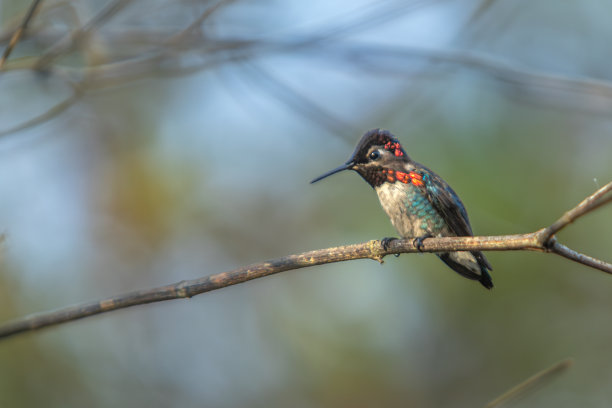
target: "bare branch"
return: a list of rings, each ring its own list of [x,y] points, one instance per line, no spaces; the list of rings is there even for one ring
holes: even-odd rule
[[[211,16],[222,7],[227,5],[236,0],[220,0],[220,1],[208,8],[193,22],[186,28],[173,36],[164,43],[167,44],[173,44],[180,43],[184,39],[194,32],[200,31],[203,23]]]
[[[41,0],[34,0],[30,6],[23,20],[14,33],[11,38],[8,45],[3,54],[0,58],[0,70],[4,65],[5,61],[7,60],[10,55],[12,51],[19,41],[23,35],[28,25],[32,19],[38,9],[39,5],[41,4]]]
[[[82,44],[94,30],[100,27],[101,25],[114,16],[121,10],[129,4],[130,0],[115,0],[105,7],[89,21],[77,30],[65,36],[47,50],[38,60],[33,68],[36,70],[45,70],[53,60],[67,52]]]
[[[72,106],[78,101],[82,94],[78,87],[73,87],[73,94],[61,102],[53,106],[47,111],[15,126],[4,130],[0,130],[0,137],[1,137],[38,125],[46,122],[59,115]]]
[[[266,71],[266,70],[255,63],[244,63],[243,66],[249,70],[249,75],[245,76],[253,85],[261,87],[271,95],[283,102],[283,104],[293,110],[296,114],[301,115],[308,119],[314,124],[322,127],[334,134],[338,135],[346,140],[350,140],[351,136],[360,132],[350,123],[341,119],[316,102],[308,98],[298,91],[292,88],[275,75]]]
[[[541,386],[545,383],[550,381],[567,370],[572,366],[573,362],[572,358],[568,358],[555,364],[554,365],[539,372],[511,389],[486,405],[485,408],[499,408],[509,402],[525,395],[525,393],[532,390],[537,386]]]
[[[0,339],[26,332],[128,307],[175,299],[186,298],[281,272],[329,263],[368,258],[382,262],[384,256],[392,254],[424,252],[471,251],[496,251],[523,250],[555,253],[585,265],[612,274],[612,265],[576,252],[558,243],[549,233],[551,226],[532,233],[500,236],[472,237],[450,237],[428,238],[423,241],[420,250],[415,246],[412,239],[400,239],[392,241],[385,247],[377,240],[356,244],[317,250],[287,256],[192,280],[183,281],[160,287],[132,292],[92,302],[28,316],[0,326]],[[566,219],[567,223],[611,200],[604,195],[612,189],[612,181],[566,213],[571,215]],[[548,236],[548,240],[543,239]]]
[[[405,67],[389,61],[406,61],[414,58],[432,62],[455,65],[485,73],[497,80],[532,90],[546,90],[596,96],[612,101],[612,83],[604,80],[566,76],[532,70],[480,53],[464,50],[440,50],[411,47],[371,46],[357,43],[339,42],[323,42],[324,36],[298,37],[280,41],[259,39],[253,40],[207,38],[193,29],[186,29],[162,42],[161,46],[153,52],[127,58],[107,58],[111,62],[93,64],[83,67],[67,67],[56,64],[52,67],[55,72],[61,71],[76,80],[84,93],[106,88],[116,87],[132,81],[153,77],[176,77],[216,68],[222,65],[269,55],[296,52],[307,52],[333,62],[350,63],[351,67],[383,74],[407,75]],[[127,5],[127,0],[115,1],[82,27],[57,41],[41,56],[34,61],[24,61],[10,69],[29,70],[50,69],[49,65],[58,57],[71,51],[86,40],[91,32]],[[275,77],[276,96],[289,97],[288,93]],[[200,58],[188,64],[181,63],[185,56]],[[188,38],[188,33],[199,34],[200,38]],[[201,15],[199,19],[210,17],[211,11]],[[20,125],[12,132],[29,127]],[[131,36],[137,37],[139,33],[131,32]]]
[[[612,183],[609,183],[595,192],[595,193],[588,197],[575,207],[567,212],[550,226],[546,228],[544,233],[541,238],[543,243],[549,241],[552,236],[577,219],[587,213],[611,201],[612,201],[612,189]]]
[[[552,245],[550,247],[551,251],[559,255],[579,263],[608,273],[612,273],[612,264],[607,263],[598,259],[582,254],[567,247],[559,243],[553,237],[552,241]]]
[[[386,250],[379,241],[375,240],[364,243],[317,250],[284,257],[193,280],[183,281],[161,287],[128,293],[92,302],[34,315],[0,326],[0,339],[20,333],[79,319],[106,312],[154,302],[191,297],[203,293],[255,279],[290,270],[329,263],[368,258],[382,262],[383,257],[390,254],[419,252],[411,239],[392,241]],[[468,237],[434,238],[426,239],[423,243],[422,252],[436,252],[442,250],[462,250],[466,249],[483,250],[523,249],[532,250],[537,249],[537,237],[534,233],[495,237]]]
[[[612,82],[602,79],[596,79],[588,77],[576,77],[531,69],[515,63],[498,58],[489,54],[467,50],[437,49],[403,46],[384,46],[380,45],[372,46],[356,43],[352,45],[347,43],[323,44],[330,53],[330,57],[337,58],[370,68],[389,74],[405,75],[405,68],[398,64],[391,64],[384,58],[396,58],[401,59],[416,58],[436,62],[442,62],[464,67],[485,73],[500,81],[523,86],[527,88],[548,89],[587,95],[600,96],[608,99],[612,98]]]
[[[66,73],[81,89],[83,93],[122,85],[128,82],[153,77],[182,76],[236,62],[274,54],[302,52],[324,58],[328,62],[347,64],[354,68],[376,72],[381,75],[395,74],[405,78],[407,69],[404,64],[397,64],[414,59],[429,62],[427,72],[431,73],[433,64],[443,67],[461,67],[481,72],[499,81],[518,86],[530,91],[547,91],[598,96],[604,107],[609,107],[612,96],[612,82],[601,79],[573,77],[535,70],[467,49],[448,50],[401,46],[368,45],[342,39],[348,35],[372,26],[390,21],[419,8],[432,6],[432,2],[420,0],[361,8],[350,13],[341,21],[334,17],[308,35],[292,30],[281,35],[231,39],[216,37],[202,29],[218,12],[231,4],[234,0],[218,0],[209,6],[186,27],[171,35],[166,35],[164,28],[143,26],[122,27],[119,23],[100,34],[102,41],[110,45],[104,49],[106,59],[91,58],[83,65],[60,65],[57,59],[73,52],[79,47],[85,52],[90,36],[133,3],[129,0],[109,0],[99,12],[82,25],[70,2],[42,2],[38,0],[32,2],[29,12],[20,24],[14,23],[4,37],[6,41],[11,33],[13,38],[5,50],[5,57],[0,62],[0,69],[41,70]],[[269,80],[265,81],[272,95],[290,102],[289,106],[305,108],[308,116],[324,119],[316,122],[333,129],[339,128],[340,121],[336,120],[319,104],[309,101],[269,72],[263,71],[258,76],[267,75]],[[23,32],[37,9],[39,14],[61,6],[75,14],[76,27],[67,34],[51,27]],[[27,35],[46,47],[42,55],[17,64],[14,59],[6,60],[12,49],[22,35]],[[54,116],[66,108],[66,102],[35,119],[2,132],[2,135],[28,128]],[[466,24],[470,27],[473,22],[491,9],[494,1],[482,0]],[[574,102],[574,98],[556,98],[554,103],[570,103],[583,109],[601,110],[601,106]],[[134,47],[145,42],[147,52],[133,53]]]

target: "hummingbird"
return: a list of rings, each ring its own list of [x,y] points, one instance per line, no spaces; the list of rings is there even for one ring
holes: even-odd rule
[[[312,180],[311,184],[344,170],[354,170],[376,191],[382,207],[390,219],[393,225],[402,238],[413,238],[417,250],[422,247],[424,239],[434,237],[474,236],[464,205],[453,189],[438,175],[426,167],[412,160],[407,154],[397,138],[387,130],[373,129],[364,134],[349,159],[342,165]],[[490,289],[494,286],[488,271],[493,269],[481,251],[459,251],[435,253],[447,266],[466,278],[479,281],[485,288]],[[383,238],[382,243],[386,248],[394,238]]]

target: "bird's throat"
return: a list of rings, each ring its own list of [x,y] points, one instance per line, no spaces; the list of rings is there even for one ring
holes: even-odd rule
[[[383,176],[386,178],[385,181],[391,183],[398,181],[405,184],[411,184],[415,186],[420,187],[424,185],[422,178],[422,175],[414,171],[404,172],[398,170],[388,169],[383,168],[382,171]]]

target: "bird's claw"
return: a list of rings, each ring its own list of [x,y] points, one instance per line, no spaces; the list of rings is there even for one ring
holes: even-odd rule
[[[387,250],[388,250],[390,245],[392,241],[396,240],[399,238],[391,237],[385,237],[380,240],[382,248],[386,251]]]
[[[385,251],[388,250],[391,243],[391,242],[396,240],[399,238],[391,237],[386,237],[382,239],[381,240],[381,245]],[[394,257],[399,257],[399,255],[401,254],[397,253],[392,255],[396,256]]]
[[[423,245],[423,241],[428,238],[431,238],[432,236],[428,234],[422,236],[414,238],[413,240],[413,244],[419,252],[422,252]]]

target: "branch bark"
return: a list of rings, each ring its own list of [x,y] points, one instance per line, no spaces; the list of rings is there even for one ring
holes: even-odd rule
[[[391,242],[385,250],[380,240],[374,240],[363,243],[316,250],[287,256],[192,280],[183,281],[152,289],[136,291],[100,300],[24,317],[0,326],[0,339],[7,338],[18,334],[64,323],[95,315],[138,305],[190,297],[281,272],[324,264],[366,258],[376,260],[382,263],[385,255],[419,252],[411,239],[398,239]],[[553,253],[590,267],[612,274],[612,264],[577,252],[557,242],[555,234],[582,216],[612,201],[612,181],[588,197],[549,226],[531,233],[499,236],[426,238],[423,242],[420,252],[473,251],[499,251],[522,250]]]

